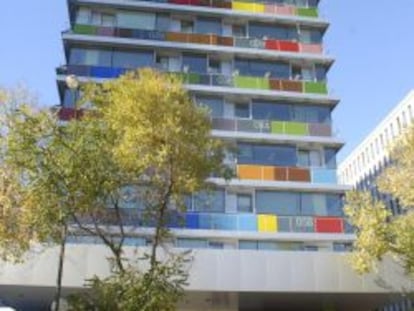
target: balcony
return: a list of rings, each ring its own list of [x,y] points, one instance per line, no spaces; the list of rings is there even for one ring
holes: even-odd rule
[[[185,213],[174,213],[169,216],[169,228],[182,229],[213,230],[232,231],[238,231],[270,233],[282,232],[291,233],[352,233],[352,228],[342,217],[322,216],[281,216],[269,214],[241,213],[220,213],[198,212],[189,212]],[[143,227],[152,227],[152,225],[144,221],[142,216],[142,212],[136,209],[124,209],[122,212],[124,221],[126,225]]]
[[[282,167],[276,166],[267,166],[243,164],[239,164],[236,168],[236,172],[239,179],[250,180],[273,181],[281,181],[300,182],[318,184],[336,184],[337,182],[335,169],[316,168]]]
[[[176,42],[197,44],[221,46],[255,49],[260,49],[287,52],[319,54],[323,54],[323,49],[321,44],[313,44],[299,43],[295,41],[268,39],[231,37],[227,36],[220,36],[213,34],[184,33],[180,32],[163,32],[155,30],[128,29],[124,28],[100,27],[91,25],[75,24],[72,31],[76,34],[105,36],[112,37],[131,38],[135,39]]]
[[[280,121],[262,120],[236,119],[234,118],[212,118],[212,129],[237,132],[250,132],[255,133],[276,134],[302,136],[317,136],[330,137],[332,134],[330,125],[318,123],[287,122]]]
[[[284,80],[269,78],[242,76],[227,76],[219,74],[204,74],[194,73],[172,72],[167,73],[178,77],[182,80],[184,84],[226,87],[245,89],[264,90],[289,92],[310,94],[323,95],[328,95],[327,83],[323,82],[300,81],[292,80]],[[134,69],[95,66],[77,65],[70,65],[56,69],[58,74],[73,74],[82,77],[105,78],[103,79],[116,78],[128,71]]]
[[[296,16],[308,18],[318,18],[318,9],[313,7],[309,8],[305,7],[297,7],[292,5],[276,4],[273,2],[262,1],[264,2],[242,1],[211,0],[143,0],[145,1],[161,3],[166,3],[180,5],[184,5],[208,7],[238,11],[256,13],[287,16]]]

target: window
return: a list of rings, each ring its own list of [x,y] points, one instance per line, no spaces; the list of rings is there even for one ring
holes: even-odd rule
[[[210,73],[217,74],[221,72],[221,61],[217,59],[213,58],[209,58],[208,63],[208,73]]]
[[[289,64],[280,62],[273,62],[258,60],[235,59],[235,68],[239,71],[240,75],[251,76],[258,76],[262,77],[269,74],[272,77],[288,79],[290,78],[290,68]]]
[[[208,243],[207,240],[203,239],[183,238],[177,238],[176,242],[176,246],[182,248],[187,248],[191,249],[198,248],[206,248],[208,247]]]
[[[156,30],[161,31],[169,31],[170,29],[170,18],[168,14],[160,14],[160,13],[156,15],[156,27],[155,25]]]
[[[72,65],[83,65],[96,66],[100,66],[111,67],[111,53],[110,51],[90,49],[72,48],[70,52],[69,63]]]
[[[297,166],[297,154],[295,146],[283,145],[249,144],[251,143],[239,143],[238,146],[239,150],[237,159],[239,164],[257,164],[262,165],[285,166]]]
[[[249,118],[250,116],[250,105],[246,103],[243,104],[239,103],[237,104],[235,104],[235,116],[238,118]]]
[[[257,241],[253,241],[241,240],[239,242],[239,249],[250,250],[257,250],[258,248],[258,243]]]
[[[246,26],[244,25],[232,25],[232,33],[234,37],[246,37]]]
[[[290,106],[286,104],[277,104],[269,102],[257,101],[252,102],[252,113],[253,119],[264,120],[274,120],[287,121],[291,120],[291,115]]]
[[[154,65],[153,64],[154,55],[153,51],[135,51],[131,52],[121,51],[114,51],[113,56],[113,67],[118,68],[125,68],[132,69],[145,67]]]
[[[117,13],[117,26],[121,28],[137,29],[150,30],[154,30],[156,25],[156,14],[147,12],[132,12],[122,11]]]
[[[169,67],[169,57],[165,55],[156,54],[156,64],[157,68],[161,70],[168,71]]]
[[[328,215],[326,195],[322,194],[310,193],[302,193],[300,196],[301,202],[300,200],[301,210],[301,215],[310,216],[315,215],[324,216]]]
[[[197,33],[222,35],[222,30],[221,19],[217,18],[205,18],[199,17],[196,22],[196,31]]]
[[[78,12],[77,10],[76,23],[79,24],[88,24],[90,23],[90,19],[91,15],[90,9],[86,8],[79,8]]]
[[[213,249],[222,249],[224,248],[224,244],[223,242],[213,241],[208,241],[208,248]]]
[[[103,13],[101,17],[101,25],[105,27],[114,27],[116,23],[115,20],[115,16],[110,14],[105,14]]]
[[[188,54],[184,53],[182,57],[182,62],[183,68],[185,72],[206,73],[207,71],[207,57],[204,55]]]
[[[181,23],[181,32],[188,33],[193,33],[194,31],[194,22],[190,20],[182,20]]]
[[[296,28],[294,27],[283,26],[271,24],[255,22],[251,22],[253,23],[249,23],[249,37],[261,38],[266,37],[269,39],[288,40],[298,40],[298,34]]]
[[[319,81],[326,81],[326,69],[325,67],[317,66],[315,68],[315,72],[316,80]]]
[[[263,191],[256,191],[256,212],[259,214],[270,214],[283,216],[287,216],[300,215],[300,197],[297,193],[289,192]]]
[[[336,161],[336,151],[335,149],[327,148],[324,151],[325,163],[325,167],[329,169],[336,169],[337,166]]]
[[[252,195],[250,194],[238,194],[236,195],[237,199],[237,211],[240,212],[250,213],[253,212],[252,199]]]
[[[225,206],[224,190],[212,190],[210,191],[201,191],[194,195],[194,211],[213,212],[224,212]]]
[[[205,107],[209,108],[211,117],[216,118],[222,117],[223,115],[223,99],[219,97],[220,98],[212,97],[197,97],[196,99],[198,104]]]
[[[322,159],[321,154],[319,150],[299,150],[298,153],[298,166],[309,167],[318,167],[322,166]]]

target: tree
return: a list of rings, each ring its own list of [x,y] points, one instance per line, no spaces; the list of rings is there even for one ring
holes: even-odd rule
[[[399,215],[392,215],[383,202],[371,197],[370,192],[349,192],[346,196],[345,212],[349,217],[351,222],[356,228],[357,239],[354,245],[355,250],[351,257],[353,265],[358,272],[364,273],[376,268],[376,263],[388,253],[399,261],[411,276],[414,272],[414,172],[414,128],[410,128],[394,145],[390,152],[390,156],[392,160],[378,178],[377,183],[380,192],[390,195],[398,200],[404,212]]]
[[[99,85],[93,84],[85,86],[80,104],[88,103],[90,109],[81,113],[75,113],[74,118],[64,124],[50,110],[35,110],[22,105],[5,113],[4,125],[7,129],[1,139],[0,158],[3,165],[0,170],[1,188],[0,206],[4,212],[0,230],[0,234],[14,240],[21,234],[29,234],[27,241],[38,242],[53,242],[61,245],[60,266],[63,262],[67,234],[84,234],[97,237],[109,248],[113,256],[113,271],[123,276],[130,268],[123,255],[124,240],[133,233],[131,228],[150,225],[155,228],[149,258],[151,275],[155,275],[162,263],[157,259],[157,250],[168,235],[167,224],[174,215],[173,210],[184,211],[186,195],[207,187],[206,180],[211,174],[222,175],[228,172],[222,164],[223,154],[223,144],[210,136],[210,123],[206,110],[196,106],[184,89],[178,79],[147,69],[135,72],[131,72],[116,80]],[[136,196],[136,203],[141,209],[125,210],[125,189],[132,190]],[[60,294],[61,277],[58,277],[57,298]],[[29,248],[30,242],[18,248],[24,251]],[[7,252],[10,246],[3,243],[3,250]],[[17,226],[9,226],[9,220],[14,220]],[[138,221],[126,223],[131,216]]]

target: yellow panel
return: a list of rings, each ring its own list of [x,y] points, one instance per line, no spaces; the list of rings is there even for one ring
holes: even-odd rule
[[[265,5],[260,3],[256,3],[255,6],[255,12],[260,13],[266,12],[265,11]]]
[[[241,179],[246,179],[261,180],[262,178],[262,168],[261,166],[249,165],[238,165],[237,168],[238,173],[238,177]]]
[[[277,216],[275,215],[258,215],[257,219],[258,223],[258,231],[261,232],[277,232],[278,228]]]
[[[232,4],[232,9],[235,10],[247,11],[251,12],[255,12],[255,3],[245,2],[233,1]]]

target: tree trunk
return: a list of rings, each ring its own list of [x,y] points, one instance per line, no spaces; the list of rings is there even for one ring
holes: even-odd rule
[[[67,230],[67,226],[65,223],[62,227],[61,237],[60,250],[58,266],[58,271],[56,287],[56,291],[54,301],[55,302],[54,307],[54,311],[58,311],[59,310],[61,294],[62,285],[63,269],[66,242]]]

